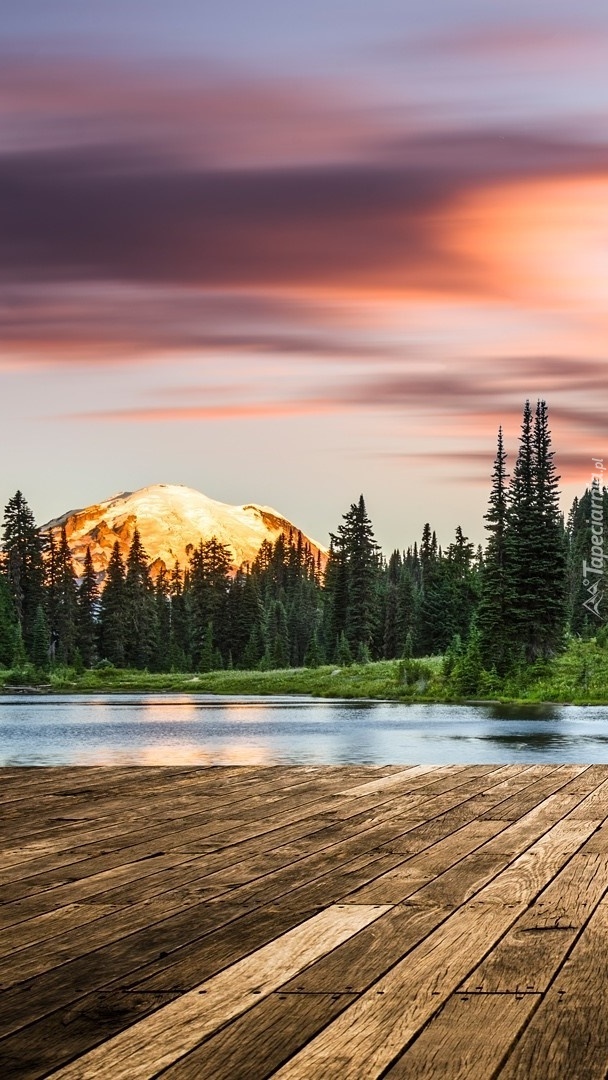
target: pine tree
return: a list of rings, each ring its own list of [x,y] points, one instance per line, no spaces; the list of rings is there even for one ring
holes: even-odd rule
[[[256,668],[261,658],[262,652],[259,633],[260,623],[260,604],[257,581],[252,574],[241,569],[235,576],[230,585],[228,603],[229,611],[231,652],[233,660],[237,667],[243,667],[247,669]]]
[[[464,696],[470,696],[478,693],[484,673],[484,668],[480,644],[480,638],[478,628],[474,625],[470,632],[466,647],[460,656],[456,659],[451,677],[451,682],[458,694]]]
[[[23,640],[21,626],[17,621],[15,628],[13,653],[10,666],[16,671],[23,669],[28,664],[28,658]]]
[[[565,593],[566,586],[565,538],[558,505],[558,482],[553,461],[546,403],[539,400],[533,421],[529,401],[525,404],[519,452],[510,488],[505,541],[509,602],[508,624],[514,639],[520,644],[522,657],[527,662],[549,658],[563,647],[566,613]]]
[[[8,584],[4,575],[0,572],[0,667],[8,668],[12,666],[15,649],[18,624],[16,618]]]
[[[90,546],[87,546],[83,568],[83,574],[78,591],[78,646],[84,666],[90,669],[94,664],[97,658],[97,617],[99,606],[99,590],[91,553]]]
[[[399,551],[394,551],[389,560],[386,572],[386,586],[384,607],[382,656],[387,659],[393,659],[400,655],[402,644],[399,634],[399,585],[402,569],[401,557]]]
[[[43,544],[31,510],[21,492],[17,491],[9,501],[5,509],[2,538],[6,576],[13,605],[26,648],[30,654],[33,647],[34,627],[39,606],[44,604],[44,579]]]
[[[54,612],[51,627],[53,658],[65,664],[74,664],[78,642],[78,590],[65,525],[61,527],[60,541],[56,555],[56,575]]]
[[[330,535],[330,547],[325,572],[323,598],[323,637],[327,655],[333,659],[337,659],[337,643],[345,630],[348,614],[348,571],[346,554],[340,537]]]
[[[177,671],[186,671],[192,669],[191,648],[191,635],[189,611],[187,600],[184,590],[184,580],[179,562],[176,561],[170,576],[169,590],[170,596],[170,613],[171,621],[169,663],[170,670]]]
[[[196,667],[200,666],[208,626],[211,622],[215,651],[223,644],[227,656],[230,649],[230,643],[227,638],[229,617],[228,598],[232,557],[230,549],[214,536],[205,542],[201,541],[190,557],[188,583],[186,589],[190,613],[192,642],[192,658]]]
[[[559,477],[556,473],[549,426],[547,403],[540,399],[537,404],[534,425],[535,493],[535,507],[537,523],[535,568],[537,584],[533,598],[534,610],[530,620],[533,627],[531,638],[531,657],[550,658],[563,649],[566,623],[566,544],[563,520],[559,505]]]
[[[37,607],[33,630],[31,655],[33,663],[38,670],[45,670],[49,667],[50,633],[47,619],[42,603]]]
[[[213,631],[211,620],[207,626],[204,636],[198,670],[203,673],[212,671],[215,667],[214,660]]]
[[[125,667],[125,639],[126,635],[125,622],[126,607],[125,596],[125,570],[118,541],[116,541],[108,565],[100,605],[99,634],[99,651],[101,658],[109,661],[116,667]]]
[[[142,543],[137,527],[134,532],[127,559],[124,587],[124,612],[123,616],[124,634],[124,654],[126,666],[141,669],[147,669],[157,652],[157,637],[158,623],[152,583],[149,572],[149,560]]]
[[[337,643],[336,654],[337,662],[342,666],[348,666],[352,664],[353,658],[348,639],[344,631],[340,635],[339,639]]]
[[[264,624],[265,649],[263,663],[264,669],[283,669],[289,667],[289,645],[286,613],[284,605],[280,600],[271,600],[265,613]]]
[[[484,516],[489,537],[481,573],[481,592],[477,620],[480,652],[488,669],[494,666],[499,673],[506,673],[512,660],[513,644],[513,633],[510,625],[511,611],[511,584],[507,571],[507,502],[508,496],[506,464],[507,456],[504,447],[503,430],[499,427],[497,452],[494,464],[488,511]]]
[[[338,554],[338,565],[342,564],[342,574],[346,569],[346,622],[343,628],[352,650],[357,651],[362,644],[369,649],[372,644],[378,612],[377,608],[379,569],[379,549],[374,537],[372,525],[367,513],[363,494],[358,502],[351,504],[349,511],[343,517],[343,524],[339,526],[337,535],[331,537],[333,550]],[[339,585],[345,585],[343,579]]]

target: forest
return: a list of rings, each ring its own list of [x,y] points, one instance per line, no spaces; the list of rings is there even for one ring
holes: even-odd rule
[[[451,543],[442,549],[429,522],[418,540],[385,558],[376,540],[363,495],[347,509],[331,538],[326,567],[314,557],[298,532],[263,543],[254,561],[231,573],[231,552],[214,537],[201,541],[184,566],[178,564],[151,577],[148,557],[136,530],[125,561],[116,543],[102,585],[95,574],[89,550],[80,579],[76,577],[64,528],[58,540],[39,531],[27,502],[20,490],[9,500],[4,513],[0,570],[0,667],[9,670],[15,685],[56,669],[131,669],[150,672],[262,671],[353,664],[443,656],[442,671],[455,693],[466,696],[486,691],[514,672],[541,664],[560,654],[573,638],[604,640],[604,621],[599,600],[591,611],[581,569],[592,548],[592,489],[588,488],[563,519],[546,402],[538,400],[535,409],[525,403],[518,452],[510,473],[500,429],[485,522],[487,545],[475,547],[458,525]],[[605,534],[608,502],[601,488],[602,527]]]

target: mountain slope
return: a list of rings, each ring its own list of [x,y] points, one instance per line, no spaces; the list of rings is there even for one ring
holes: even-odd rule
[[[81,574],[87,547],[90,545],[95,571],[104,573],[116,540],[125,558],[137,527],[155,573],[163,565],[170,570],[177,559],[184,566],[193,547],[214,536],[232,550],[234,569],[244,562],[253,561],[264,539],[275,541],[281,533],[288,535],[291,529],[296,536],[298,528],[271,508],[256,505],[232,506],[215,501],[196,491],[181,485],[158,484],[132,492],[123,492],[105,502],[67,513],[47,523],[41,530],[56,535],[64,523],[77,574]],[[303,535],[304,542],[308,544],[315,555],[320,552],[324,564],[326,548]]]

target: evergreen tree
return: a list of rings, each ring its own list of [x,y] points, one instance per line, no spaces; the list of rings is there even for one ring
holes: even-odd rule
[[[346,553],[341,538],[330,535],[330,547],[325,572],[323,602],[323,636],[327,655],[333,659],[337,659],[337,644],[346,627],[348,614],[348,571]]]
[[[12,666],[16,642],[17,622],[10,593],[9,587],[4,574],[0,573],[0,667],[8,668]]]
[[[201,657],[199,663],[199,671],[204,673],[212,671],[216,665],[214,663],[213,628],[211,620],[207,626],[203,640],[201,652]]]
[[[417,645],[417,652],[421,655],[432,655],[442,651],[453,632],[452,627],[446,624],[445,618],[449,603],[449,585],[442,560],[439,555],[437,542],[435,533],[428,522],[424,525],[419,553],[418,568],[419,582],[418,623],[415,636]]]
[[[170,620],[171,624],[170,633],[169,665],[171,671],[186,671],[192,668],[191,651],[191,635],[188,603],[184,590],[184,580],[179,562],[176,562],[170,576],[169,588],[170,602]]]
[[[143,547],[138,529],[136,527],[128,554],[124,584],[123,628],[124,632],[124,661],[128,667],[147,669],[157,652],[157,615],[153,587],[149,572],[149,559]]]
[[[396,631],[398,644],[396,657],[410,657],[414,655],[415,631],[418,619],[418,596],[414,580],[414,567],[405,562],[401,568],[397,586],[397,602]]]
[[[21,627],[18,621],[15,626],[14,642],[14,646],[12,658],[10,666],[15,670],[20,670],[24,668],[28,662],[28,659],[23,640]]]
[[[65,524],[61,529],[60,540],[56,553],[55,594],[54,612],[51,624],[52,657],[65,664],[71,664],[75,661],[78,644],[78,593],[76,579],[66,532]]]
[[[49,655],[51,638],[47,618],[42,604],[38,604],[33,628],[32,641],[32,648],[31,652],[32,660],[36,668],[40,670],[46,670],[49,665]]]
[[[336,654],[337,662],[342,666],[348,666],[352,664],[353,658],[348,639],[344,631],[342,631],[337,643]]]
[[[230,585],[228,602],[230,627],[231,655],[236,666],[248,669],[257,668],[262,656],[263,650],[261,645],[260,626],[261,613],[257,579],[250,573],[243,570],[238,571]]]
[[[504,447],[503,430],[499,427],[497,452],[494,464],[488,510],[485,516],[486,526],[489,536],[481,573],[481,591],[477,621],[479,632],[479,645],[482,656],[488,668],[494,666],[499,674],[507,671],[511,663],[513,648],[513,636],[510,624],[511,608],[511,585],[507,570],[507,502],[508,496],[506,464],[507,456]]]
[[[39,606],[44,604],[44,579],[43,544],[31,510],[21,492],[17,491],[9,501],[5,509],[2,537],[5,573],[13,605],[26,648],[31,655],[34,639],[34,627]]]
[[[226,659],[231,647],[228,638],[229,612],[228,597],[232,556],[229,548],[213,536],[210,540],[203,542],[194,550],[190,558],[187,591],[191,623],[192,659],[196,667],[200,667],[203,656],[203,651],[209,623],[212,627],[214,652],[222,645],[226,651]]]
[[[266,669],[283,669],[289,667],[289,649],[286,613],[284,605],[280,600],[271,600],[265,613],[264,620],[264,627],[265,649],[262,666]]]
[[[264,655],[264,645],[261,625],[256,622],[253,626],[251,630],[249,639],[241,660],[241,665],[244,670],[255,670],[262,664]]]
[[[78,627],[78,646],[83,663],[86,668],[92,668],[97,658],[97,617],[99,606],[99,590],[91,553],[90,546],[87,546],[83,568],[83,574],[78,591],[77,611]]]
[[[361,645],[369,649],[373,640],[378,611],[379,549],[374,537],[372,525],[367,513],[363,495],[361,495],[358,502],[351,504],[349,511],[343,517],[343,523],[339,526],[337,535],[331,537],[332,547],[338,558],[338,566],[342,565],[342,580],[337,580],[342,590],[346,583],[346,621],[340,632],[346,634],[351,650],[357,651]],[[334,585],[334,603],[336,587]],[[342,605],[343,597],[339,597]]]
[[[401,557],[399,551],[394,551],[390,557],[385,577],[387,578],[384,605],[382,654],[386,659],[392,659],[400,656],[404,641],[400,640],[399,614],[399,585],[402,569]]]
[[[125,591],[125,570],[118,541],[116,541],[108,564],[103,591],[101,597],[99,627],[99,653],[102,659],[109,660],[115,667],[123,667],[125,663],[125,616],[126,612]]]
[[[479,691],[484,673],[484,669],[480,643],[480,636],[476,626],[472,626],[466,647],[455,662],[451,678],[452,684],[459,695],[464,696],[476,695]]]
[[[529,401],[525,404],[519,452],[510,488],[506,535],[506,559],[510,608],[508,621],[512,634],[521,647],[522,658],[528,662],[552,656],[563,647],[566,615],[566,553],[564,532],[558,505],[558,477],[555,471],[546,403],[539,400],[533,421]]]

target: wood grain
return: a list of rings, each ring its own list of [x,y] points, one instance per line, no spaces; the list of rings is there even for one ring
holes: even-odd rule
[[[384,766],[5,769],[0,774],[0,1073],[13,1080],[39,1080],[43,1077],[192,1080],[378,1080],[380,1076],[482,1080],[594,1079],[608,1075],[608,1041],[603,1004],[608,933],[608,765]]]

